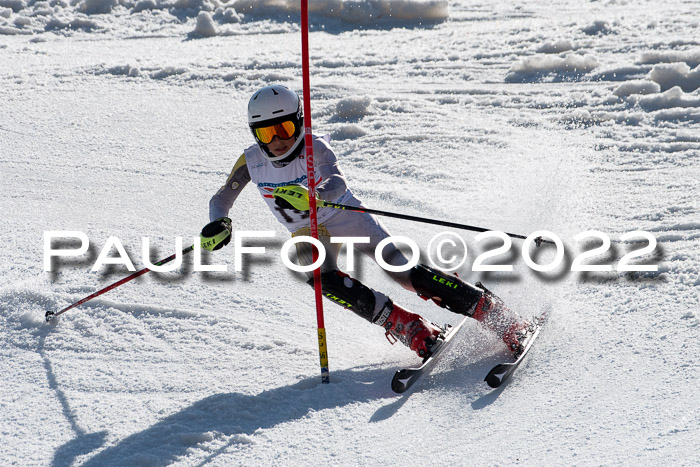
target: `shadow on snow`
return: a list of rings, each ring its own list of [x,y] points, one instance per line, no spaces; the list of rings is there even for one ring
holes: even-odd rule
[[[438,391],[464,394],[474,410],[485,408],[497,399],[501,391],[491,391],[482,380],[488,369],[504,357],[490,352],[474,361],[474,347],[467,342],[469,338],[466,332],[438,365],[433,374],[427,375],[405,394],[397,395],[390,390],[390,380],[396,367],[386,364],[332,371],[330,385],[321,384],[318,376],[307,378],[295,384],[272,389],[256,394],[225,393],[208,396],[163,419],[142,431],[133,434],[102,450],[81,465],[89,466],[142,464],[153,465],[167,465],[188,454],[188,450],[226,436],[225,444],[210,455],[206,462],[221,454],[231,445],[251,442],[246,436],[253,435],[256,431],[299,420],[315,412],[366,402],[380,405],[368,419],[366,423],[376,423],[392,418],[413,394]],[[51,466],[71,466],[78,457],[85,456],[103,446],[107,437],[107,431],[88,433],[80,426],[78,413],[71,407],[69,397],[60,386],[60,375],[56,376],[50,352],[46,349],[46,339],[55,331],[54,326],[45,326],[37,321],[19,323],[19,329],[24,329],[38,337],[35,348],[42,360],[49,389],[53,391],[61,407],[61,411],[73,434],[73,438],[55,450]],[[31,292],[12,295],[16,301],[19,295],[23,304],[31,308],[55,308],[54,300]]]
[[[501,391],[488,391],[482,379],[495,358],[491,356],[464,367],[455,362],[444,372],[418,382],[416,388],[400,396],[393,393],[389,387],[392,371],[386,368],[370,368],[342,370],[331,373],[331,385],[321,385],[319,377],[308,378],[293,385],[276,388],[254,395],[235,393],[226,393],[209,396],[160,421],[151,427],[127,437],[114,446],[105,449],[86,461],[83,466],[143,464],[157,466],[168,465],[186,455],[189,449],[223,436],[231,439],[202,462],[207,463],[233,445],[251,442],[246,436],[253,435],[258,429],[268,429],[288,422],[302,419],[311,413],[363,402],[370,402],[385,399],[390,402],[381,406],[369,419],[369,424],[392,418],[413,394],[425,391],[463,391],[468,395],[488,393],[471,403],[474,410],[482,409],[495,401]],[[84,453],[92,440],[80,436],[56,452],[53,465],[66,465],[75,457],[75,453]],[[68,459],[60,458],[64,453],[69,455]]]

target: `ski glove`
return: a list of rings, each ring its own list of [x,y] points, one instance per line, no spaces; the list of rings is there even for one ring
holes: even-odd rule
[[[275,204],[284,209],[293,209],[301,211],[308,211],[310,207],[308,190],[306,187],[299,185],[286,185],[288,186],[278,187],[273,191],[273,196],[275,199]],[[317,207],[323,207],[325,202],[316,195],[316,201]]]
[[[206,225],[202,230],[200,236],[200,242],[201,248],[211,251],[219,249],[226,245],[230,242],[232,229],[232,222],[230,218],[226,217],[221,217]]]

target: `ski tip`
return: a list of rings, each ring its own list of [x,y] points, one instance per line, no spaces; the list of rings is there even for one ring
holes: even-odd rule
[[[490,387],[494,389],[500,387],[502,383],[502,381],[501,380],[496,378],[492,375],[487,375],[487,376],[484,380],[488,385]]]
[[[405,369],[397,371],[392,381],[391,387],[393,391],[399,394],[405,392],[412,383],[413,375],[409,374]]]
[[[486,376],[483,380],[492,388],[497,388],[501,386],[508,378],[510,374],[513,364],[499,364],[494,367]]]

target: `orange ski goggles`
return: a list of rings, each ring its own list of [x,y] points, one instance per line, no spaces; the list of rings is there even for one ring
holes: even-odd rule
[[[269,144],[275,136],[277,136],[284,141],[293,137],[296,131],[296,127],[293,121],[285,121],[278,124],[266,127],[256,128],[254,130],[255,137],[263,144]]]

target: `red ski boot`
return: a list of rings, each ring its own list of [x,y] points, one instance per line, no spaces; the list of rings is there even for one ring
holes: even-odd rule
[[[485,291],[476,306],[473,317],[484,324],[498,335],[513,353],[516,360],[524,350],[527,343],[534,331],[534,326],[522,319],[505,305],[502,300],[487,289],[480,282],[475,285]]]
[[[442,329],[427,321],[419,315],[406,310],[395,304],[389,300],[374,323],[383,327],[386,331],[387,339],[393,344],[396,340],[400,340],[404,344],[417,353],[418,356],[425,359],[431,355],[431,348],[436,342],[438,336],[442,333]],[[395,339],[393,343],[389,335]]]

